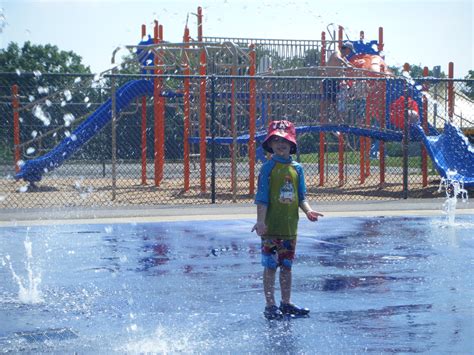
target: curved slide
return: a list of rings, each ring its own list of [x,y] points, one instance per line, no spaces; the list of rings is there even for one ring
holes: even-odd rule
[[[37,182],[41,180],[43,174],[53,170],[58,167],[71,156],[104,127],[111,119],[112,113],[112,100],[110,98],[72,132],[70,136],[61,141],[56,147],[43,156],[27,161],[21,168],[14,178],[17,180],[22,179],[29,182]],[[116,112],[118,113],[129,105],[131,101],[138,97],[146,95],[150,97],[153,93],[153,85],[151,81],[145,80],[135,80],[125,84],[116,91]]]
[[[426,136],[421,125],[416,125],[417,132],[420,136],[439,174],[444,178],[448,177],[447,171],[457,172],[449,178],[453,180],[463,181],[465,187],[474,187],[474,147],[464,135],[460,129],[449,123],[445,123],[443,134],[432,136]]]

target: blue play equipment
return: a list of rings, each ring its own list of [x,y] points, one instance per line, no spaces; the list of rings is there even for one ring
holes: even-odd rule
[[[448,170],[453,172],[449,179],[464,182],[464,186],[469,187],[474,187],[474,148],[469,142],[460,129],[446,121],[444,128],[443,133],[438,135],[425,135],[422,126],[416,125],[415,127],[421,137],[435,167],[439,174],[444,178],[448,178]]]
[[[456,179],[464,181],[465,186],[474,186],[474,149],[462,132],[450,124],[446,124],[444,132],[440,134],[434,127],[430,125],[428,136],[418,124],[411,124],[410,129],[410,140],[422,140],[439,174],[443,177],[447,177],[448,170],[457,171]],[[32,183],[40,181],[44,173],[51,171],[58,167],[71,156],[104,127],[111,119],[112,102],[110,98],[102,105],[67,137],[52,150],[43,156],[27,161],[21,168],[15,179],[22,179]],[[403,95],[409,97],[422,107],[422,94],[415,84],[410,83],[406,80],[394,79],[386,79],[386,129],[382,130],[378,127],[356,127],[343,124],[334,124],[318,126],[302,126],[296,127],[296,134],[312,132],[337,132],[362,136],[384,141],[401,141],[404,133],[390,122],[390,105]],[[265,125],[267,118],[267,101],[285,98],[287,100],[315,100],[320,98],[320,93],[279,93],[272,92],[259,94],[261,113],[257,121],[257,133],[255,138],[257,143],[261,143],[266,136]],[[149,80],[135,80],[127,83],[118,89],[116,95],[116,110],[118,114],[125,108],[137,97],[153,95],[153,83]],[[365,43],[361,41],[352,41],[356,53],[379,55],[377,49],[377,40]],[[143,66],[153,64],[153,53],[138,48],[136,55]],[[161,92],[162,96],[169,98],[178,98],[184,95],[179,92],[167,90]],[[233,144],[233,137],[215,137],[214,142],[218,144]],[[237,137],[237,143],[246,144],[249,140],[249,134],[244,134]],[[259,160],[265,161],[265,153],[259,146],[256,153]],[[241,99],[248,99],[248,93],[236,93],[237,97]],[[200,137],[190,137],[189,143],[199,143]],[[139,43],[145,46],[154,42],[149,38]],[[224,98],[231,93],[218,93],[217,98]],[[423,113],[421,109],[419,123],[423,121]],[[211,143],[212,139],[207,136],[207,142]]]
[[[97,110],[72,132],[70,136],[61,141],[55,148],[43,156],[28,161],[22,166],[20,171],[16,174],[15,179],[22,179],[32,183],[40,181],[44,173],[51,171],[58,167],[96,134],[111,120],[112,114],[112,102],[109,98],[105,103],[100,106]],[[135,80],[127,83],[118,89],[116,93],[116,111],[118,113],[129,105],[131,101],[138,97],[153,94],[153,85],[151,81],[145,80]]]

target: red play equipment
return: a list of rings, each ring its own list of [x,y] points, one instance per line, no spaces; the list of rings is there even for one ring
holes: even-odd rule
[[[197,13],[197,44],[201,45],[199,52],[199,65],[198,74],[202,76],[199,86],[199,150],[200,188],[202,192],[206,192],[206,163],[207,138],[206,95],[207,85],[205,77],[208,73],[206,52],[203,45],[205,41],[203,35],[202,8],[199,6]],[[154,130],[155,134],[155,185],[159,186],[163,177],[164,155],[164,114],[165,98],[159,94],[163,87],[162,78],[155,78],[154,108],[155,120]],[[376,117],[381,129],[385,129],[386,101],[386,90],[384,81],[373,81],[369,83],[369,91],[366,98],[366,114],[365,125],[370,126],[372,117]],[[358,72],[349,70],[345,71],[346,76],[361,76],[381,78],[392,75],[381,55],[360,53],[350,58],[351,63],[362,71]],[[184,108],[184,130],[183,141],[184,153],[183,164],[184,190],[188,191],[190,187],[190,142],[191,128],[190,79],[186,77],[183,82]],[[256,80],[250,80],[249,89],[249,139],[248,143],[249,173],[249,195],[254,193],[255,168],[256,102]],[[369,153],[372,139],[368,137],[360,137],[360,181],[362,185],[370,174],[370,164]],[[398,128],[403,128],[401,114],[404,109],[404,98],[398,98],[390,108],[390,121]],[[341,187],[344,183],[344,165],[345,143],[343,133],[338,133],[338,161],[339,183]],[[322,131],[319,134],[319,172],[325,172],[326,133]],[[382,139],[379,146],[379,157],[380,185],[385,183],[385,147]],[[326,65],[327,48],[334,43],[326,40],[326,33],[322,31],[320,40],[321,68]],[[256,76],[256,54],[254,44],[249,47],[248,66],[248,75]],[[142,184],[146,184],[146,135],[142,133]],[[231,152],[231,176],[232,190],[234,190],[236,172],[235,163],[235,144],[230,144],[229,148]],[[230,114],[230,129],[234,132],[235,100],[235,85],[232,79],[232,96]],[[154,44],[163,43],[163,28],[155,21],[154,38]],[[183,41],[185,49],[197,48],[191,44],[189,29],[185,26]],[[164,68],[166,63],[159,60],[165,49],[158,49],[155,54],[155,68]],[[188,56],[185,56],[183,74],[187,76],[192,74]],[[339,25],[336,45],[342,47],[344,32],[343,27]],[[378,52],[383,51],[383,28],[380,26],[377,47]],[[409,107],[419,112],[418,104],[409,98]],[[319,173],[319,186],[324,186],[325,182],[324,173]],[[154,74],[164,74],[164,69],[154,69]],[[229,75],[237,75],[235,68],[232,68]],[[143,104],[142,121],[146,114],[146,109]],[[360,31],[360,41],[364,40],[364,32]],[[142,30],[142,36],[146,34],[144,24]],[[423,160],[426,160],[426,152],[423,152]],[[424,175],[427,168],[423,167]],[[321,110],[321,116],[326,115]],[[143,133],[147,129],[143,126]]]
[[[305,129],[303,122],[298,122],[303,132],[319,132],[319,152],[318,163],[319,187],[328,183],[325,174],[329,170],[328,155],[331,137],[327,137],[328,131],[337,136],[337,163],[338,185],[343,186],[347,177],[345,159],[346,149],[351,140],[345,140],[345,134],[359,135],[359,180],[362,185],[370,174],[370,155],[371,139],[379,139],[379,155],[380,187],[385,183],[385,140],[392,139],[369,133],[368,129],[374,126],[385,134],[387,129],[404,129],[406,107],[422,116],[424,130],[428,131],[426,101],[417,101],[407,96],[390,97],[389,79],[394,78],[380,54],[383,49],[383,29],[379,28],[379,37],[375,48],[371,53],[358,52],[349,59],[356,69],[341,69],[342,74],[338,76],[327,75],[328,70],[326,58],[328,53],[343,44],[344,30],[340,25],[330,41],[326,37],[326,32],[321,32],[321,40],[306,41],[203,37],[202,8],[197,9],[197,41],[191,39],[189,28],[185,27],[182,43],[169,43],[164,40],[163,27],[155,20],[152,37],[149,42],[143,41],[137,46],[126,46],[138,56],[144,74],[154,74],[152,80],[144,79],[145,83],[134,83],[140,87],[141,111],[141,185],[147,184],[147,119],[146,96],[151,95],[147,88],[151,89],[153,98],[154,166],[154,186],[161,186],[164,177],[165,157],[165,138],[167,96],[166,92],[173,90],[174,98],[179,96],[182,102],[173,102],[182,110],[183,122],[183,192],[191,189],[191,157],[199,157],[199,192],[206,193],[208,187],[206,174],[208,141],[216,142],[215,137],[211,137],[211,105],[217,102],[210,87],[216,75],[227,90],[221,91],[219,98],[224,109],[221,114],[219,123],[225,133],[218,142],[229,146],[231,188],[234,201],[236,196],[239,144],[247,144],[248,172],[245,183],[248,183],[248,194],[253,195],[255,191],[255,170],[257,151],[256,140],[262,137],[259,131],[270,119],[280,119],[282,106],[289,119],[296,116],[310,123]],[[333,122],[325,102],[322,82],[326,77],[350,87],[362,83],[367,88],[363,98],[365,111],[357,123],[366,130],[362,133],[357,126],[347,128],[344,120]],[[312,51],[318,54],[318,65],[313,67],[301,67],[286,69],[272,68],[262,69],[266,53],[275,53],[278,59],[300,59]],[[294,92],[287,86],[284,90],[272,88],[275,82],[259,80],[282,75],[288,76],[288,83],[292,77],[298,79],[302,72],[312,79],[310,92]],[[18,87],[13,87],[15,162],[20,160],[19,146]],[[41,179],[44,169],[40,169],[44,159],[19,177]],[[449,115],[454,115],[454,89],[451,81],[448,85]],[[427,154],[423,149],[422,158],[423,185],[427,184]],[[177,87],[170,88],[166,80],[175,74],[179,76]],[[139,49],[152,57],[151,63],[144,62],[138,53]],[[286,107],[305,104],[308,110],[292,111]],[[360,32],[360,41],[351,41],[362,46],[365,33]],[[146,27],[142,24],[141,31],[142,38],[146,36]],[[193,145],[198,146],[198,154],[193,154]],[[311,98],[304,102],[304,94]],[[450,78],[453,72],[450,64]],[[258,86],[261,81],[266,85]]]

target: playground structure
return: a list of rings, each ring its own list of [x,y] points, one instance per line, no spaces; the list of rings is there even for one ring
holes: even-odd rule
[[[348,144],[344,134],[360,138],[351,148],[359,151],[358,181],[363,185],[371,172],[370,148],[372,139],[379,142],[378,155],[379,185],[382,189],[386,181],[385,142],[402,142],[406,148],[408,135],[423,141],[421,174],[424,188],[428,185],[428,153],[442,178],[450,170],[456,169],[467,187],[473,185],[472,148],[467,142],[462,153],[457,155],[456,135],[463,135],[459,130],[446,129],[443,137],[438,133],[428,111],[428,78],[422,86],[391,74],[380,54],[384,47],[382,27],[377,41],[365,42],[362,31],[359,40],[353,42],[356,52],[350,59],[356,69],[340,69],[341,75],[333,77],[327,75],[326,59],[329,51],[342,44],[344,32],[341,26],[329,41],[323,31],[321,40],[296,41],[209,37],[203,37],[202,11],[198,8],[198,33],[196,42],[192,40],[187,26],[181,43],[169,43],[164,40],[163,27],[155,22],[153,34],[135,46],[126,46],[140,64],[141,74],[139,80],[132,80],[117,88],[117,67],[107,76],[111,81],[111,98],[105,102],[56,147],[43,156],[27,161],[20,168],[20,145],[18,129],[15,130],[15,149],[16,177],[34,184],[40,181],[43,175],[57,168],[80,148],[111,120],[112,124],[112,183],[115,187],[115,123],[122,111],[135,100],[141,100],[142,135],[141,142],[141,185],[147,184],[147,146],[146,97],[153,97],[153,163],[154,167],[153,184],[159,188],[165,178],[166,153],[165,148],[166,107],[173,104],[183,118],[182,189],[186,193],[191,187],[191,160],[195,157],[199,158],[199,190],[205,194],[209,188],[207,163],[209,154],[214,155],[215,144],[228,146],[229,170],[232,195],[235,202],[238,189],[238,165],[243,153],[247,156],[247,191],[250,196],[255,193],[255,170],[259,159],[265,159],[256,144],[264,139],[267,121],[284,118],[294,121],[298,133],[317,133],[317,157],[318,187],[327,185],[328,157],[327,135],[334,135],[337,140],[337,161],[338,187],[343,186],[347,180],[345,157]],[[341,95],[335,105],[328,104],[324,97],[322,80],[330,79],[352,88],[340,94],[353,95],[350,99]],[[455,111],[453,81],[447,81],[447,121],[454,121]],[[419,113],[419,124],[409,124],[407,113],[411,107]],[[350,118],[340,103],[360,106]],[[15,122],[18,122],[19,103],[14,92]],[[463,169],[445,157],[461,157]],[[211,176],[215,177],[215,155],[212,160]],[[295,60],[290,67],[283,66],[289,59]],[[142,26],[142,38],[146,38],[146,27]],[[440,148],[444,159],[436,157]],[[454,72],[450,63],[450,79]]]

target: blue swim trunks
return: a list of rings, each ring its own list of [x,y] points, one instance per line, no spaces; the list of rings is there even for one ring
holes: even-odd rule
[[[279,266],[283,266],[287,268],[291,268],[295,255],[296,239],[262,239],[261,247],[262,257],[261,262],[264,267],[272,269],[275,269]]]

